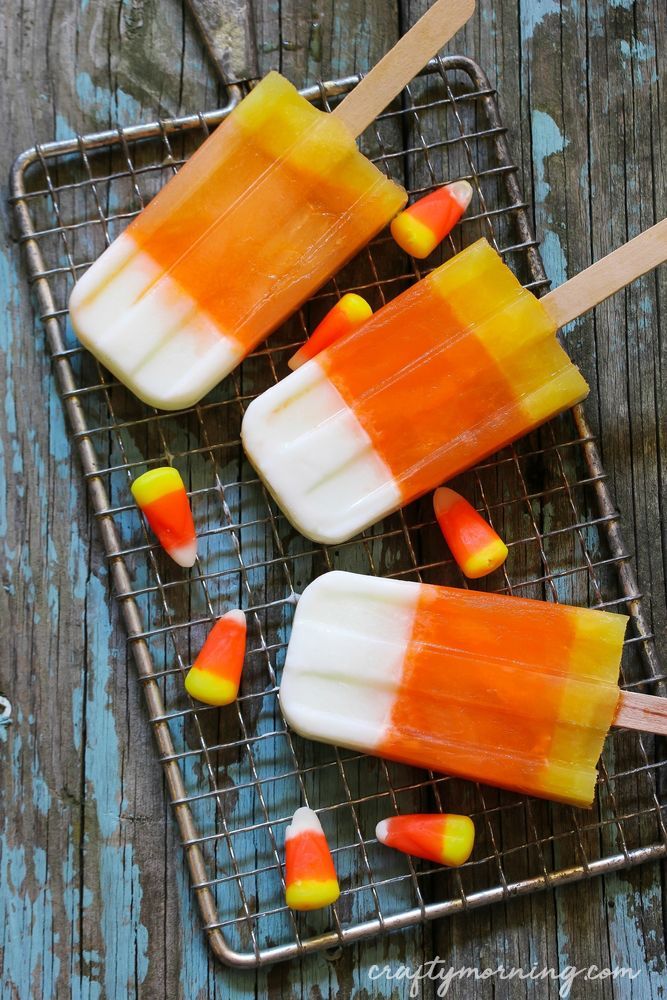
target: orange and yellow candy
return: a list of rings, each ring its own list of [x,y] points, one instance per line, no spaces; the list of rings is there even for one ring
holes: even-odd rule
[[[228,612],[215,623],[185,680],[186,691],[194,698],[212,706],[222,706],[232,703],[237,697],[245,655],[246,635],[246,620],[243,611],[236,609]]]
[[[288,360],[288,366],[291,370],[295,370],[331,344],[360,327],[372,314],[372,309],[368,302],[361,296],[355,293],[345,293],[318,325],[304,345]]]
[[[317,813],[307,807],[296,809],[292,822],[287,828],[285,840],[285,876],[287,905],[293,910],[308,911],[325,907],[335,902],[341,894],[330,851]]]
[[[464,214],[470,203],[473,192],[471,185],[465,180],[460,180],[439,188],[418,200],[394,218],[390,227],[393,238],[400,247],[414,257],[421,259],[426,258],[449,233]]]
[[[468,816],[449,814],[409,814],[385,819],[378,823],[376,829],[376,837],[380,843],[410,855],[448,866],[459,866],[467,861],[472,851],[475,835],[474,824]]]
[[[135,501],[146,518],[150,527],[169,556],[180,566],[188,568],[194,564],[197,553],[197,541],[191,509],[183,481],[178,471],[172,467],[161,467],[149,471],[137,478],[130,487]]]
[[[455,560],[465,576],[471,579],[477,579],[489,574],[504,563],[508,554],[508,548],[492,527],[471,505],[467,500],[453,490],[443,487],[436,490],[433,499],[435,515],[442,532]]]

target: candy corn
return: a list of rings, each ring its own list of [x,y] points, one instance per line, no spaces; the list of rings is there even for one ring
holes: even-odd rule
[[[394,239],[403,250],[415,257],[421,259],[426,258],[449,233],[460,219],[470,204],[473,192],[471,185],[464,179],[439,188],[417,201],[395,217],[391,224],[391,232]]]
[[[306,911],[326,907],[338,899],[340,891],[330,851],[319,819],[314,811],[305,806],[296,810],[292,822],[287,828],[285,840],[285,876],[287,905],[294,910]]]
[[[433,499],[436,518],[452,554],[465,576],[471,579],[475,579],[485,576],[503,564],[508,554],[508,548],[495,531],[465,499],[453,490],[444,487],[436,490]]]
[[[162,467],[146,472],[134,481],[131,488],[134,499],[166,552],[179,566],[190,567],[194,564],[197,553],[197,543],[191,509],[182,479],[178,471],[171,467]]]
[[[376,829],[376,836],[380,843],[413,856],[450,866],[457,866],[466,862],[472,851],[475,833],[473,822],[468,816],[448,814],[412,814],[387,818],[378,823]]]
[[[246,633],[246,620],[243,611],[236,609],[228,612],[219,619],[213,627],[187,676],[185,683],[186,689],[191,696],[209,705],[220,706],[232,703],[237,697],[245,655]]]
[[[291,370],[295,370],[331,344],[360,327],[372,314],[372,309],[366,300],[356,293],[347,293],[340,299],[319,324],[306,342],[288,361],[288,366]]]

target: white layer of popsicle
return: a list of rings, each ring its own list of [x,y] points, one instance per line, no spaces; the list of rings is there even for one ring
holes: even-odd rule
[[[108,369],[142,399],[158,408],[175,409],[189,405],[216,385],[224,374],[239,363],[245,352],[232,337],[225,337],[193,299],[143,252],[125,232],[116,239],[95,264],[76,284],[69,303],[71,319],[78,338]]]
[[[369,436],[315,358],[249,404],[242,426],[242,441],[249,459],[278,497],[282,508],[292,523],[307,537],[325,544],[335,544],[379,520],[388,511],[401,505],[400,493],[389,468],[375,450]]]
[[[401,679],[417,606],[419,587],[407,587],[400,581],[334,571],[321,576],[309,585],[300,599],[288,649],[280,691],[280,704],[287,722],[301,735],[367,752],[381,743],[386,733],[391,711]]]

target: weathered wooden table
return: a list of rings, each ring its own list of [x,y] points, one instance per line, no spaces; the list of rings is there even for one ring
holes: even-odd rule
[[[0,509],[3,554],[0,623],[3,639],[0,691],[12,701],[13,721],[0,729],[3,789],[0,894],[2,997],[170,997],[286,996],[331,997],[409,996],[409,982],[369,979],[372,965],[412,965],[439,956],[455,968],[630,966],[642,974],[635,980],[575,982],[572,997],[662,997],[666,988],[664,870],[655,864],[495,906],[396,936],[254,974],[224,970],[209,957],[194,912],[134,672],[126,668],[124,632],[111,605],[99,538],[89,517],[77,459],[71,454],[40,331],[33,318],[17,248],[11,242],[8,206],[2,203],[7,229],[2,248],[4,418],[0,427],[2,473],[8,485]],[[592,0],[584,5],[543,0],[483,0],[457,46],[482,64],[496,84],[549,275],[557,283],[667,213],[667,7],[663,0]],[[178,3],[8,3],[0,11],[5,175],[15,154],[37,141],[219,106],[223,97],[191,18]],[[665,655],[665,495],[659,479],[667,458],[664,383],[667,268],[601,309],[578,327],[577,352],[593,389],[588,406],[636,561],[652,624]],[[298,85],[367,68],[420,13],[425,4],[373,0],[257,3],[253,6],[259,69],[278,67]],[[559,983],[467,982],[451,985],[450,997],[557,997]],[[424,983],[423,996],[435,996],[436,983]]]

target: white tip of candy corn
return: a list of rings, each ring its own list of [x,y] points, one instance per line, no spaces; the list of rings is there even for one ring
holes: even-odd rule
[[[377,840],[383,844],[385,843],[388,835],[389,823],[388,819],[385,819],[377,823],[375,832]]]
[[[446,487],[440,487],[435,490],[433,497],[434,512],[437,518],[448,512],[451,507],[460,499],[459,494],[452,490]]]
[[[323,834],[323,828],[317,815],[311,808],[303,806],[297,809],[294,814],[292,821],[286,830],[286,840],[306,831]]]
[[[452,196],[458,203],[464,212],[467,209],[472,199],[473,193],[473,189],[470,183],[465,180],[459,180],[447,185],[448,190]]]
[[[168,552],[169,556],[180,566],[184,568],[190,568],[193,566],[197,556],[197,542],[196,539],[186,545],[170,549]]]
[[[239,609],[232,609],[224,614],[222,617],[226,621],[234,624],[241,628],[246,628],[246,616],[243,610]]]

